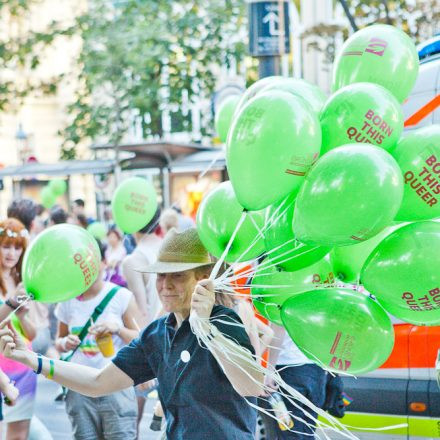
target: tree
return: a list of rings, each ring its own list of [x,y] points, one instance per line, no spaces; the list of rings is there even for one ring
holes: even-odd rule
[[[80,57],[79,89],[75,101],[67,109],[72,120],[62,133],[65,139],[62,152],[63,159],[75,157],[75,147],[80,141],[89,140],[118,145],[135,122],[140,127],[144,138],[163,136],[162,113],[167,108],[171,113],[171,120],[176,131],[192,131],[190,104],[201,99],[209,99],[215,87],[220,67],[235,59],[238,63],[242,62],[245,54],[246,16],[245,3],[241,0],[219,0],[184,2],[165,0],[122,0],[110,2],[106,0],[95,0],[90,6],[88,13],[78,19],[78,28],[83,41]],[[203,135],[210,132],[212,123],[210,115],[205,115],[201,128]]]
[[[44,50],[52,45],[59,36],[70,36],[75,31],[72,27],[64,26],[56,22],[51,22],[46,29],[38,32],[29,29],[27,19],[32,12],[32,7],[38,7],[38,0],[1,0],[0,5],[0,15],[3,26],[3,30],[0,40],[0,68],[3,76],[0,82],[0,110],[5,111],[13,109],[21,103],[23,99],[31,93],[42,93],[46,94],[55,93],[60,77],[40,78],[35,73],[41,62],[43,57]],[[15,25],[15,32],[8,33],[8,25],[11,30],[11,25]]]
[[[440,20],[440,2],[437,0],[371,0],[367,1],[352,0],[348,1],[352,13],[359,27],[363,27],[375,23],[383,23],[393,25],[408,33],[417,43],[433,36],[435,29]]]
[[[417,44],[433,36],[438,29],[438,24],[440,20],[440,0],[346,0],[347,5],[358,29],[377,23],[389,24],[398,27],[408,34]],[[347,19],[347,25],[333,24],[320,24],[308,29],[303,33],[302,37],[317,36],[322,37],[308,43],[308,47],[324,53],[325,62],[329,67],[334,63],[337,47],[337,36],[342,34],[345,40],[352,31]],[[335,1],[335,5],[340,2]]]

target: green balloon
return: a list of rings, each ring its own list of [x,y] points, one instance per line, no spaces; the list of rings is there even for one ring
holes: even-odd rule
[[[236,111],[236,116],[240,110],[253,98],[263,89],[268,85],[285,79],[284,77],[280,76],[270,76],[258,80],[251,85],[245,92],[242,96],[237,106]]]
[[[334,283],[334,277],[331,266],[328,260],[324,259],[306,268],[292,272],[287,272],[275,266],[273,260],[269,259],[265,259],[260,265],[260,269],[257,268],[256,274],[252,281],[251,294],[254,306],[259,311],[262,316],[279,325],[282,325],[280,313],[281,307],[286,300],[302,292],[311,290],[315,287],[322,287],[322,285]]]
[[[397,99],[401,103],[407,98],[413,87],[417,78],[419,66],[419,61],[416,46],[409,36],[400,30],[392,26],[379,24],[367,27],[353,34],[344,44],[337,56],[334,65],[332,90],[335,91],[347,85],[359,82],[369,82],[381,85],[390,91]]]
[[[220,139],[224,143],[227,139],[228,132],[231,126],[235,111],[240,100],[240,96],[234,95],[227,98],[221,103],[216,113],[215,118],[215,127]]]
[[[270,206],[266,211],[265,247],[269,257],[281,268],[286,271],[295,271],[311,265],[322,259],[329,253],[331,248],[322,246],[305,245],[299,246],[300,244],[296,240],[292,225],[294,213],[295,200],[296,196],[290,195],[287,199]]]
[[[157,197],[153,185],[145,179],[138,177],[133,177],[124,181],[119,185],[114,194],[112,200],[112,211],[114,220],[118,227],[125,233],[130,234],[137,232],[148,224],[153,217],[157,209]]]
[[[440,325],[440,222],[425,221],[409,224],[398,229],[383,240],[369,257],[364,266],[361,275],[365,288],[375,296],[382,306],[395,316],[404,321],[418,325]]]
[[[102,240],[106,237],[107,233],[107,229],[105,225],[100,222],[96,221],[92,223],[87,227],[88,232],[89,232],[95,239]]]
[[[404,178],[404,194],[402,204],[395,220],[409,221],[433,219],[440,217],[440,125],[436,124],[431,126],[412,131],[406,137],[402,138],[396,147],[391,153],[396,160],[400,167]]]
[[[321,143],[321,131],[317,117],[310,107],[306,105],[303,99],[283,91],[272,91],[259,94],[243,107],[234,121],[228,138],[226,156],[228,171],[238,201],[247,210],[259,210],[281,199],[287,195],[298,191],[306,173],[319,155]]]
[[[227,246],[231,237],[235,230],[244,210],[237,201],[230,181],[226,181],[217,186],[204,197],[198,209],[196,220],[198,233],[203,244],[210,253],[216,257],[220,258]],[[230,263],[248,261],[260,255],[264,252],[264,242],[256,228],[250,217],[252,217],[261,232],[264,227],[264,212],[249,212],[238,231],[225,260]]]
[[[403,116],[400,104],[392,94],[384,88],[378,85],[370,83],[357,83],[342,88],[329,98],[322,110],[320,118],[322,133],[322,154],[336,147],[349,143],[369,143],[380,147],[389,150],[397,144],[403,129]]]
[[[364,294],[351,290],[336,288],[328,288],[307,292],[289,299],[282,305],[281,316],[285,328],[294,342],[309,359],[322,363],[330,371],[352,374],[364,374],[379,368],[387,359],[392,351],[394,343],[394,330],[390,319],[384,310],[372,299]]]
[[[293,226],[297,239],[304,243],[327,246],[338,246],[349,245],[366,240],[376,235],[392,222],[400,206],[403,193],[403,184],[401,172],[393,157],[383,149],[366,144],[350,144],[333,149],[323,156],[309,172],[297,198]]]
[[[28,293],[32,294],[37,301],[52,303],[68,300],[85,292],[95,281],[99,273],[101,259],[99,249],[95,239],[84,229],[74,225],[66,224],[59,224],[51,227],[42,232],[33,240],[24,257],[22,270],[24,287]]]
[[[65,180],[59,179],[55,179],[50,181],[48,185],[51,190],[56,196],[60,196],[64,194],[66,192],[67,188],[67,184]]]
[[[371,238],[358,244],[347,246],[335,247],[330,253],[330,260],[332,264],[335,275],[339,280],[350,283],[357,284],[361,283],[360,276],[361,270],[365,262],[369,256],[381,241],[395,230],[402,225],[398,225],[388,227]]]
[[[321,89],[315,85],[303,79],[288,78],[284,78],[276,81],[273,81],[264,87],[261,91],[261,93],[267,92],[273,90],[282,90],[291,93],[304,99],[312,108],[315,112],[319,114],[327,99],[327,97]]]
[[[41,191],[40,196],[41,200],[41,204],[47,209],[49,209],[56,203],[56,199],[58,197],[54,194],[49,186],[45,186]]]

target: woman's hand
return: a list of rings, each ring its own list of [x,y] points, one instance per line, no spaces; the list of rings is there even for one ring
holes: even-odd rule
[[[80,344],[81,342],[78,336],[74,334],[70,334],[61,339],[63,340],[61,342],[61,347],[64,348],[64,351],[68,351],[76,349]]]
[[[27,296],[27,293],[22,282],[21,282],[17,285],[16,290],[14,295],[16,298],[23,297]]]
[[[24,341],[18,334],[13,327],[10,321],[6,321],[0,328],[0,353],[7,358],[19,361],[24,358],[28,350],[28,349]]]
[[[105,322],[97,324],[96,324],[91,327],[90,326],[89,333],[98,336],[105,334],[119,334],[121,328],[117,323],[111,322]]]
[[[19,395],[19,390],[15,387],[13,383],[9,383],[3,391],[3,392],[5,399],[5,404],[9,406],[14,406]]]
[[[191,305],[191,313],[195,312],[200,318],[209,319],[215,302],[215,298],[214,285],[211,280],[201,280],[196,286],[194,292],[192,296]]]
[[[16,310],[15,314],[20,321],[22,321],[28,313],[29,311],[29,305],[27,304],[23,306]]]

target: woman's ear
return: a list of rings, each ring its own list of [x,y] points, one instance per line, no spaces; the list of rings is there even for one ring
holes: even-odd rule
[[[209,266],[204,266],[195,269],[195,276],[198,282],[204,279],[208,279],[210,275],[211,267]]]

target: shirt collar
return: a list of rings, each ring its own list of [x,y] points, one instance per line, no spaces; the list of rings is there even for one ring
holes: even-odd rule
[[[175,330],[176,330],[176,327],[177,321],[175,316],[174,313],[169,313],[165,320],[165,325],[169,328]],[[182,322],[182,326],[189,325],[189,316]]]
[[[175,329],[176,323],[177,322],[174,313],[169,313],[167,317],[166,318],[165,322],[166,326],[171,328],[174,329]]]

